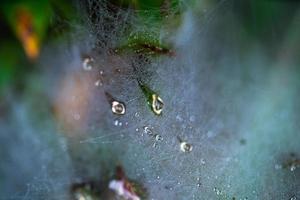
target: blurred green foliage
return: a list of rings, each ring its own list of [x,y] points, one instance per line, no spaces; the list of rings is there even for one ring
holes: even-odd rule
[[[59,36],[69,30],[66,24],[62,25],[58,23],[65,21],[71,21],[80,16],[73,4],[66,0],[5,0],[0,2],[0,26],[2,30],[0,42],[0,95],[5,86],[9,85],[14,85],[22,80],[22,76],[35,67],[34,60],[26,59],[26,55],[24,52],[24,45],[18,36],[18,10],[25,9],[32,17],[32,30],[27,30],[35,32],[38,42],[39,52],[44,43],[55,36]],[[284,30],[286,23],[290,22],[294,14],[292,7],[296,1],[248,0],[250,1],[232,1],[235,12],[238,12],[249,36],[255,38],[270,39],[269,34],[285,35],[280,33]],[[186,5],[192,5],[197,4],[196,9],[203,9],[205,2],[216,6],[222,1],[212,0],[207,0],[199,2],[192,0],[188,1],[172,0],[111,0],[111,2],[119,6],[132,8],[136,10],[137,15],[141,22],[151,29],[156,26],[157,30],[163,26],[175,26],[180,24],[180,14]],[[139,33],[139,37],[134,39],[126,32],[124,36],[126,44],[120,44],[120,49],[128,48],[130,46],[135,50],[140,48],[139,44],[148,44],[152,47],[167,48],[168,45],[163,44],[159,37],[159,32],[155,38],[146,36],[152,31],[145,30],[145,36]],[[277,42],[272,40],[270,43],[274,44]]]

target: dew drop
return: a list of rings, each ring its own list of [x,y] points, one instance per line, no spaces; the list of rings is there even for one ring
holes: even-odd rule
[[[161,135],[157,134],[155,136],[155,140],[158,141],[162,141],[163,139],[163,137]]]
[[[112,104],[112,112],[115,114],[120,115],[124,115],[126,110],[125,107],[124,103],[119,102],[117,101],[113,101]]]
[[[117,120],[115,120],[114,123],[115,126],[122,126],[123,124],[121,121]]]
[[[95,86],[98,87],[103,85],[102,81],[100,79],[95,82]]]
[[[295,196],[293,196],[289,199],[292,200],[297,200],[297,197]]]
[[[82,63],[82,66],[84,70],[88,71],[92,70],[94,61],[95,60],[91,57],[88,57],[84,58],[84,59]]]
[[[155,141],[152,146],[154,148],[158,147],[157,146],[157,143]]]
[[[179,115],[176,116],[176,120],[178,120],[180,122],[184,121],[183,120],[181,116]]]
[[[292,171],[296,170],[296,165],[294,164],[293,163],[290,167],[290,171]]]
[[[163,109],[164,104],[162,99],[156,94],[152,94],[151,104],[153,112],[158,115],[160,115]]]
[[[142,128],[144,129],[144,133],[150,135],[150,136],[154,134],[153,133],[151,129],[149,128],[151,127],[145,126]]]
[[[197,177],[196,181],[197,179],[197,187],[200,187],[201,186],[200,177]]]
[[[274,164],[276,165],[274,166],[276,170],[277,170],[282,168],[282,165],[278,164]]]
[[[222,193],[223,192],[215,187],[214,190],[217,195],[221,195]]]
[[[115,126],[118,126],[119,122],[118,120],[115,120],[114,123]]]
[[[195,116],[190,116],[189,119],[191,122],[195,122]]]
[[[186,142],[182,142],[181,141],[180,146],[181,151],[186,152],[191,152],[193,148],[194,147],[190,144]]]

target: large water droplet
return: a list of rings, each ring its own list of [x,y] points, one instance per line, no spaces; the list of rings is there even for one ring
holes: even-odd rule
[[[125,107],[124,103],[119,102],[117,101],[113,101],[112,104],[112,111],[114,114],[123,115],[124,115],[126,110]]]
[[[160,115],[163,109],[164,104],[162,99],[156,94],[152,94],[151,104],[153,112],[158,115]]]

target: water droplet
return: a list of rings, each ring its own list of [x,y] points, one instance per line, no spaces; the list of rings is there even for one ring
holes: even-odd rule
[[[222,193],[223,192],[215,187],[214,190],[217,195],[221,195]]]
[[[151,98],[152,103],[151,101],[152,110],[153,110],[155,114],[160,115],[162,111],[164,104],[162,99],[156,94],[152,94],[152,100]]]
[[[294,171],[296,169],[296,165],[295,164],[291,164],[290,169],[290,171]]]
[[[138,132],[139,130],[139,128],[136,128],[135,131]]]
[[[289,199],[292,200],[297,200],[297,197],[295,196],[293,196]]]
[[[181,151],[186,152],[191,152],[193,148],[194,147],[190,144],[186,142],[182,142],[181,141],[180,146]]]
[[[181,116],[179,115],[176,116],[176,120],[178,120],[180,122],[184,121],[183,120]]]
[[[276,165],[274,166],[276,170],[277,170],[282,168],[282,165],[278,164],[274,164]]]
[[[150,136],[154,134],[153,133],[151,129],[147,126],[144,126],[143,129],[144,129],[144,133],[150,135]]]
[[[204,165],[206,164],[205,159],[201,158],[200,161],[201,164]]]
[[[102,81],[100,79],[96,81],[95,84],[96,87],[101,86],[103,85]]]
[[[200,187],[201,186],[200,177],[197,177],[196,181],[197,179],[197,187]]]
[[[123,124],[121,121],[117,120],[115,120],[114,123],[115,126],[122,126]]]
[[[137,111],[134,116],[137,117],[139,117],[139,113]]]
[[[100,72],[100,75],[103,75],[104,73],[102,69]]]
[[[94,61],[94,59],[90,57],[87,57],[83,59],[83,61],[82,66],[84,70],[88,71],[92,70]]]
[[[125,114],[126,108],[125,110],[125,105],[122,103],[117,101],[113,101],[112,104],[112,111],[114,114],[123,115]]]
[[[162,141],[163,139],[163,137],[161,135],[157,134],[155,136],[155,140],[158,141]]]
[[[159,115],[161,114],[164,104],[162,99],[152,90],[147,86],[144,84],[139,80],[138,81],[139,85],[147,99],[148,106],[149,104],[151,108],[151,110],[155,113],[153,114]]]
[[[118,126],[119,122],[118,120],[115,120],[114,123],[115,126]]]
[[[196,121],[195,120],[195,116],[190,116],[189,120],[192,122]]]

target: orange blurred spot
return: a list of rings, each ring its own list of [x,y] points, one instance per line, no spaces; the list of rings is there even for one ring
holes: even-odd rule
[[[33,18],[30,12],[23,8],[18,10],[17,15],[17,21],[16,30],[18,38],[21,40],[24,49],[26,54],[29,58],[33,60],[36,59],[39,54],[39,40],[37,35],[33,27]]]
[[[82,130],[84,130],[88,117],[88,103],[92,97],[92,89],[90,83],[89,85],[88,77],[78,73],[74,72],[75,73],[70,73],[65,76],[61,81],[60,88],[57,92],[54,107],[55,116],[60,124],[62,124],[66,131],[64,132],[73,136],[79,136],[83,133]]]

